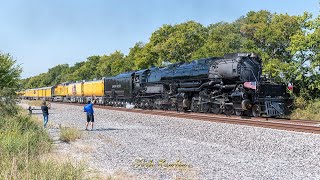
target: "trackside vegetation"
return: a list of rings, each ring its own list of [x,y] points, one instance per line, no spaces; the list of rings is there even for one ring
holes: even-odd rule
[[[60,140],[66,142],[70,143],[68,142],[74,141],[82,136],[81,135],[81,134],[79,130],[75,128],[73,128],[61,127],[60,130]]]
[[[320,110],[319,112],[320,106],[320,99],[308,100],[303,99],[305,98],[299,97],[295,99],[295,104],[296,108],[293,112],[291,116],[292,119],[298,119],[315,120],[320,120]]]
[[[23,113],[21,109],[17,106],[16,93],[15,93],[19,88],[19,81],[21,69],[12,58],[11,55],[0,53],[0,132],[0,179],[82,179],[83,177],[84,168],[80,165],[73,165],[71,162],[59,163],[49,158],[45,158],[45,155],[52,149],[52,143],[48,135],[47,131],[44,130],[37,120]]]
[[[26,115],[18,114],[19,115],[8,117],[10,116],[0,117],[0,179],[82,179],[84,168],[80,165],[74,165],[69,162],[61,163],[54,161],[54,160],[42,158],[47,153],[49,153],[52,144],[48,134],[37,121]]]

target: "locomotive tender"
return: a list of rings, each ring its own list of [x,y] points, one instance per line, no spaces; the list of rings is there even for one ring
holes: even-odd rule
[[[234,114],[238,115],[261,116],[273,117],[278,116],[285,116],[288,112],[288,106],[290,99],[285,85],[269,82],[261,77],[262,71],[261,59],[256,55],[252,53],[235,53],[233,54],[228,54],[223,57],[217,57],[195,60],[189,63],[181,63],[171,64],[166,67],[154,67],[137,71],[128,72],[112,77],[103,78],[102,80],[59,85],[52,87],[51,100],[58,101],[85,103],[87,100],[91,100],[94,96],[98,98],[97,104],[117,106],[124,106],[129,103],[134,105],[139,108],[154,109],[174,109],[180,111],[189,111],[196,112]],[[29,94],[22,95],[25,98],[44,98],[41,96],[33,97]],[[60,90],[54,90],[60,87]]]

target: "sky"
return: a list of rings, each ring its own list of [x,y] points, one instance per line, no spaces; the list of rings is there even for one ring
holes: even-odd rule
[[[206,26],[210,24],[222,21],[228,22],[232,22],[250,11],[268,10],[273,13],[287,13],[290,15],[301,15],[306,11],[311,13],[315,16],[319,15],[319,4],[320,0],[0,0],[0,53],[8,53],[23,67],[22,78],[25,78],[46,72],[51,68],[59,64],[67,64],[72,65],[76,62],[84,61],[88,56],[97,55],[110,54],[117,50],[127,54],[137,41],[148,42],[152,33],[164,24],[169,24],[173,25],[191,20],[198,22]]]

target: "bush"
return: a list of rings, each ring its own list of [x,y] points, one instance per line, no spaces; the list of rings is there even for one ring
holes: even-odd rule
[[[50,159],[44,162],[39,159],[44,154],[50,151],[51,147],[51,141],[46,131],[29,116],[19,114],[15,116],[5,116],[0,117],[0,179],[82,179],[82,175],[84,171],[83,166],[79,165],[74,166],[70,162],[62,163],[63,164],[56,163]]]
[[[74,128],[70,128],[62,127],[60,130],[60,140],[66,142],[74,141],[79,138],[81,137],[80,131],[78,129]]]
[[[1,132],[0,137],[0,150],[3,150],[3,153],[9,153],[13,155],[17,154],[17,153],[26,151],[31,156],[35,156],[41,153],[48,152],[50,149],[51,145],[49,137],[47,133],[33,121],[32,121],[30,117],[22,115],[18,115],[14,117],[0,117],[0,128]]]
[[[291,115],[291,118],[294,119],[298,119],[315,120],[320,120],[320,111],[319,113],[320,105],[320,99],[312,100],[307,101],[300,97],[295,100],[295,106],[296,108]]]

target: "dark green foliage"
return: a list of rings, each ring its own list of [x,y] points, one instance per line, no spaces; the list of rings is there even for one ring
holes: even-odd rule
[[[234,23],[228,24],[230,23],[219,22],[221,23],[212,24],[208,26],[208,35],[205,44],[200,48],[193,54],[193,59],[208,57],[219,57],[224,55],[224,54],[236,52],[240,52],[241,50],[243,41],[245,41],[245,37],[244,39],[239,32],[240,27],[238,23]]]
[[[117,51],[109,55],[105,55],[100,58],[100,61],[98,65],[97,66],[97,71],[96,73],[98,77],[103,77],[116,75],[126,71],[130,69],[130,67],[125,63],[125,59],[124,54],[119,51]]]

